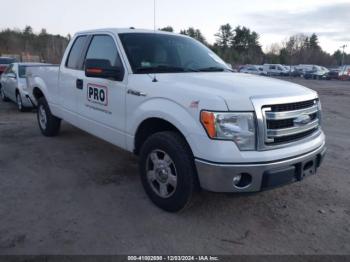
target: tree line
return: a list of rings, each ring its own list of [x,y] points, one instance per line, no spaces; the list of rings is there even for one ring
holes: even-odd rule
[[[324,51],[319,44],[319,40],[317,34],[313,34],[309,36],[303,34],[299,34],[292,36],[287,40],[281,43],[272,44],[264,53],[259,40],[259,34],[243,26],[238,26],[234,28],[228,23],[219,27],[219,31],[215,34],[216,40],[214,44],[209,44],[199,29],[191,27],[185,30],[181,30],[180,33],[192,37],[205,44],[224,59],[228,63],[233,65],[252,64],[261,64],[265,63],[293,65],[304,64],[314,64],[326,66],[339,66],[343,64],[350,64],[350,54],[343,54],[342,50],[337,50],[334,54],[330,54]],[[170,26],[159,29],[165,31],[174,32],[174,29]]]
[[[326,66],[339,66],[343,64],[350,64],[350,55],[346,54],[339,50],[332,54],[327,53],[320,47],[318,37],[315,33],[310,36],[300,34],[292,36],[286,41],[280,44],[273,44],[265,55],[267,60],[270,61],[282,64],[314,64]]]
[[[210,44],[200,30],[192,27],[181,30],[180,34],[187,35],[203,43],[219,55],[228,63],[233,65],[252,64],[274,63],[279,64],[315,64],[327,66],[334,66],[343,64],[350,64],[350,54],[343,55],[342,50],[337,50],[333,55],[326,52],[320,47],[318,37],[315,33],[309,36],[302,34],[292,36],[287,40],[281,43],[272,44],[264,53],[262,47],[259,41],[259,34],[243,26],[232,27],[229,23],[219,27],[218,31],[215,35],[216,39],[215,43]],[[56,35],[49,34],[46,29],[42,29],[39,33],[34,33],[32,27],[26,26],[24,30],[18,30],[5,29],[0,32],[0,55],[7,54],[14,54],[18,55],[22,58],[28,54],[32,56],[37,56],[41,62],[54,63],[59,63],[70,40],[70,35],[66,36]],[[159,29],[165,31],[174,32],[173,27],[169,26]]]
[[[70,36],[64,37],[60,35],[54,35],[50,34],[44,29],[41,30],[40,33],[34,33],[32,27],[26,26],[24,30],[14,29],[16,30],[7,29],[0,31],[0,55],[16,55],[16,59],[17,58],[24,61],[24,57],[38,57],[39,62],[55,63],[60,63],[62,57],[66,47],[70,39]]]

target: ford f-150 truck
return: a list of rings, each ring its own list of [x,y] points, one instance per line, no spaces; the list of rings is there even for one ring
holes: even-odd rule
[[[192,38],[172,33],[130,29],[104,29],[77,33],[68,46],[60,66],[47,66],[28,68],[27,79],[37,106],[37,120],[44,136],[54,136],[58,134],[62,120],[139,156],[139,165],[142,184],[148,196],[159,207],[167,211],[176,212],[188,206],[193,195],[201,188],[209,191],[238,193],[262,191],[301,180],[316,173],[325,155],[325,136],[321,128],[321,104],[316,92],[296,84],[264,77],[235,73],[212,51]]]

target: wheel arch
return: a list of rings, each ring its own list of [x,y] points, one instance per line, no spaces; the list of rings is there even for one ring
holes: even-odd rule
[[[45,95],[44,92],[38,87],[36,85],[33,89],[33,97],[35,98],[36,102],[41,98],[46,96]]]
[[[151,117],[142,121],[138,127],[135,134],[134,141],[134,152],[137,156],[138,155],[142,146],[147,139],[154,134],[160,132],[168,131],[172,131],[177,133],[183,138],[187,145],[190,153],[191,153],[193,157],[193,153],[190,145],[188,140],[186,138],[185,134],[177,127],[172,123],[162,118],[158,117]]]
[[[174,131],[180,134],[186,142],[194,156],[198,155],[199,150],[198,148],[196,139],[193,139],[193,136],[207,136],[199,121],[199,117],[194,108],[192,112],[180,104],[167,99],[155,98],[157,99],[150,99],[128,113],[127,113],[129,121],[126,121],[126,127],[127,133],[126,146],[128,150],[137,153],[145,139],[154,132],[169,131]]]

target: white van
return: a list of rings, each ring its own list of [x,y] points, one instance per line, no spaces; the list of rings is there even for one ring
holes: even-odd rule
[[[290,73],[289,72],[285,67],[280,64],[264,64],[264,72],[269,76],[286,76]]]

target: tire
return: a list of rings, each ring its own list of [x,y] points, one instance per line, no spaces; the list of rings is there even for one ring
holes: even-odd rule
[[[58,135],[60,128],[61,123],[61,119],[58,118],[53,115],[52,114],[50,110],[47,102],[45,98],[43,97],[38,100],[37,113],[37,118],[39,127],[43,135],[49,137],[53,137]]]
[[[179,212],[189,206],[192,201],[194,193],[199,189],[197,175],[192,154],[185,140],[177,132],[161,132],[155,134],[148,138],[142,147],[140,152],[139,165],[142,184],[147,194],[153,203],[160,208],[168,212]],[[157,165],[153,163],[158,163]]]
[[[26,109],[23,105],[21,96],[19,92],[17,92],[16,95],[16,102],[17,108],[19,112],[25,112],[27,111],[27,107]]]
[[[6,96],[2,87],[0,85],[0,92],[2,101],[6,102],[10,101],[9,100]]]

